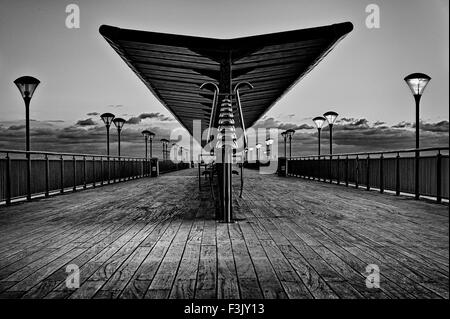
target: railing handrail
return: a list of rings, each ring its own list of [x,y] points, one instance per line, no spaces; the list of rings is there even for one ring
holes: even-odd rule
[[[151,158],[146,159],[145,157],[140,157],[122,156],[106,155],[96,154],[74,153],[57,152],[43,151],[34,151],[12,150],[8,150],[0,149],[0,153],[21,154],[45,155],[58,156],[67,156],[88,157],[95,157],[108,158],[115,159],[119,158],[124,159],[133,159],[146,160],[150,160]],[[155,158],[157,157],[152,157]]]
[[[334,154],[309,155],[303,156],[297,156],[287,157],[288,160],[294,159],[311,158],[319,158],[326,157],[324,158],[335,157],[351,156],[368,155],[377,155],[390,154],[409,153],[418,152],[435,151],[439,151],[449,150],[449,147],[432,147],[428,148],[419,148],[394,150],[367,152],[344,153]]]

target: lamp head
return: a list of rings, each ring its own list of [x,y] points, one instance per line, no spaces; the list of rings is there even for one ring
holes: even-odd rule
[[[321,116],[320,116],[313,118],[313,120],[318,129],[321,129],[326,120],[326,118]]]
[[[287,130],[286,131],[286,135],[290,138],[294,135],[295,131],[294,129],[289,129]]]
[[[338,116],[338,113],[331,111],[329,111],[323,114],[323,115],[326,119],[327,120],[329,125],[333,125],[335,121]]]
[[[404,79],[407,84],[411,90],[414,96],[415,95],[420,96],[422,95],[425,88],[431,79],[432,78],[427,75],[422,73],[414,73],[405,77]]]
[[[122,118],[114,118],[113,122],[117,129],[120,131],[123,127],[126,121]]]
[[[35,90],[39,84],[40,82],[39,80],[33,77],[29,76],[24,76],[17,78],[14,82],[18,88],[21,94],[24,99],[27,98],[31,99]]]
[[[111,113],[104,113],[100,116],[102,120],[106,126],[110,126],[115,117],[115,115]]]
[[[148,138],[148,136],[149,136],[151,132],[148,130],[144,130],[141,132],[144,137]]]

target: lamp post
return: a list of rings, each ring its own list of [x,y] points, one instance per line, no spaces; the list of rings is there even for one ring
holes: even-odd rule
[[[155,133],[154,133],[150,131],[149,130],[148,140],[149,138],[150,148],[150,158],[153,158],[153,154],[152,150],[153,144],[153,139],[155,135]]]
[[[109,133],[110,126],[115,117],[114,114],[110,113],[104,113],[100,116],[106,127],[107,133],[107,156],[111,155],[110,154],[110,150]]]
[[[292,156],[292,136],[293,136],[295,132],[296,131],[292,129],[288,129],[287,131],[286,129],[286,134],[289,139],[289,152],[291,158]]]
[[[118,156],[121,156],[121,131],[126,121],[124,119],[120,118],[115,118],[113,121],[113,122],[117,129],[118,133]]]
[[[141,132],[145,139],[145,159],[148,159],[148,139],[151,132],[149,130],[145,130]]]
[[[284,142],[284,158],[286,158],[287,154],[287,135],[286,131],[285,131],[281,133],[282,138],[283,136]]]
[[[259,160],[259,155],[260,149],[262,146],[262,145],[258,143],[256,146],[256,156],[257,154],[256,159],[258,163]]]
[[[14,82],[18,88],[21,94],[25,104],[26,122],[26,147],[27,155],[26,153],[27,161],[27,199],[31,201],[31,158],[29,153],[30,149],[30,125],[29,108],[31,99],[35,90],[41,81],[33,77],[29,76],[24,76],[17,78]]]
[[[176,162],[178,159],[177,147],[178,147],[177,143],[172,143],[173,153],[175,157],[176,158],[174,158]]]
[[[162,139],[161,140],[163,147],[163,152],[162,150],[163,156],[163,161],[167,160],[167,148],[169,141],[170,140],[168,140],[164,138]]]
[[[332,155],[332,146],[333,142],[332,135],[332,129],[335,121],[338,115],[338,113],[331,111],[329,111],[323,114],[323,115],[326,119],[328,123],[330,131],[330,155]]]
[[[271,152],[270,146],[273,144],[273,139],[269,138],[267,138],[266,141],[266,151],[268,159],[270,160]]]
[[[421,73],[413,73],[403,78],[411,90],[413,94],[415,101],[416,110],[415,131],[416,146],[415,159],[415,198],[419,200],[419,159],[420,153],[418,150],[420,146],[419,141],[420,114],[419,112],[420,100],[424,90],[427,85],[431,79],[428,75]]]
[[[318,130],[318,154],[320,157],[321,149],[321,130],[326,120],[327,119],[321,116],[317,116],[319,117],[315,117],[313,120]]]

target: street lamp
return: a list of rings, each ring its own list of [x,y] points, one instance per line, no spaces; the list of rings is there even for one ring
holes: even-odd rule
[[[149,132],[148,137],[150,144],[150,158],[153,158],[152,147],[153,142],[153,138],[155,135],[156,134],[150,131]]]
[[[29,108],[31,99],[35,90],[41,81],[33,77],[29,76],[23,76],[18,78],[14,82],[18,88],[23,98],[25,103],[26,119],[26,149],[27,153],[26,156],[28,161],[27,178],[27,199],[31,201],[31,164],[29,150],[30,152],[30,127]]]
[[[110,126],[115,117],[112,113],[104,113],[100,116],[106,127],[107,133],[107,154],[109,157],[110,153],[110,149],[109,136],[109,132]]]
[[[262,146],[262,145],[258,143],[256,146],[256,152],[257,157],[256,159],[258,163],[259,160],[259,155],[260,149]]]
[[[178,159],[178,154],[177,152],[178,144],[174,142],[173,144],[172,142],[172,146],[174,158],[177,162]]]
[[[151,132],[149,130],[145,130],[141,132],[145,139],[145,158],[148,159],[148,139]]]
[[[286,134],[288,138],[289,136],[289,152],[291,158],[292,156],[292,136],[293,136],[295,132],[296,131],[292,129],[288,129],[287,131],[286,129]]]
[[[326,120],[327,119],[321,116],[319,116],[314,118],[313,119],[313,120],[318,130],[318,155],[320,155],[321,151],[321,130]]]
[[[329,111],[323,114],[323,115],[326,119],[328,123],[330,131],[330,155],[332,155],[332,141],[333,143],[332,136],[332,129],[335,121],[338,115],[338,113],[331,111]]]
[[[29,108],[31,99],[35,90],[41,81],[33,77],[29,76],[22,76],[15,80],[14,82],[18,88],[23,98],[25,103],[26,115],[26,151],[29,152],[30,150],[30,129]]]
[[[419,119],[419,106],[421,97],[425,88],[431,79],[429,76],[421,73],[413,73],[404,78],[404,79],[411,90],[413,94],[416,104],[416,148],[419,148],[419,124],[420,126]]]
[[[115,118],[113,121],[113,122],[117,129],[118,133],[118,156],[121,156],[120,140],[121,136],[121,131],[126,121],[124,119],[120,118]]]
[[[283,136],[284,142],[284,158],[286,158],[287,154],[287,135],[286,131],[285,131],[281,133],[282,138]]]
[[[266,148],[267,146],[266,150],[267,156],[269,159],[270,160],[271,151],[270,149],[270,145],[272,145],[274,141],[272,140],[274,139],[268,138],[266,140]]]
[[[164,138],[162,139],[161,140],[161,141],[163,145],[163,152],[162,150],[163,156],[163,161],[167,160],[167,147],[169,142],[170,141]]]
[[[415,198],[418,199],[419,197],[419,155],[420,155],[418,150],[420,146],[419,143],[419,133],[420,119],[419,110],[420,100],[424,90],[427,85],[431,79],[428,75],[421,73],[412,73],[404,78],[404,79],[411,90],[413,94],[415,100],[416,108],[416,118],[415,125],[416,123],[415,132],[416,137],[415,168]]]

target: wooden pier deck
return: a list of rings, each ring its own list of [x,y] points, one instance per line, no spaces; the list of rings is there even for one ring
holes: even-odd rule
[[[207,186],[200,195],[195,168],[163,175],[158,178],[146,178],[27,203],[0,208],[0,297],[5,298],[449,298],[449,206],[311,181],[258,174],[254,171],[246,171],[246,185],[242,199],[238,198],[238,188],[234,198],[235,216],[241,220],[233,224],[218,223],[213,219],[214,213]],[[380,289],[365,287],[366,267],[369,263],[379,265]],[[66,267],[71,263],[80,268],[80,289],[66,288]]]

